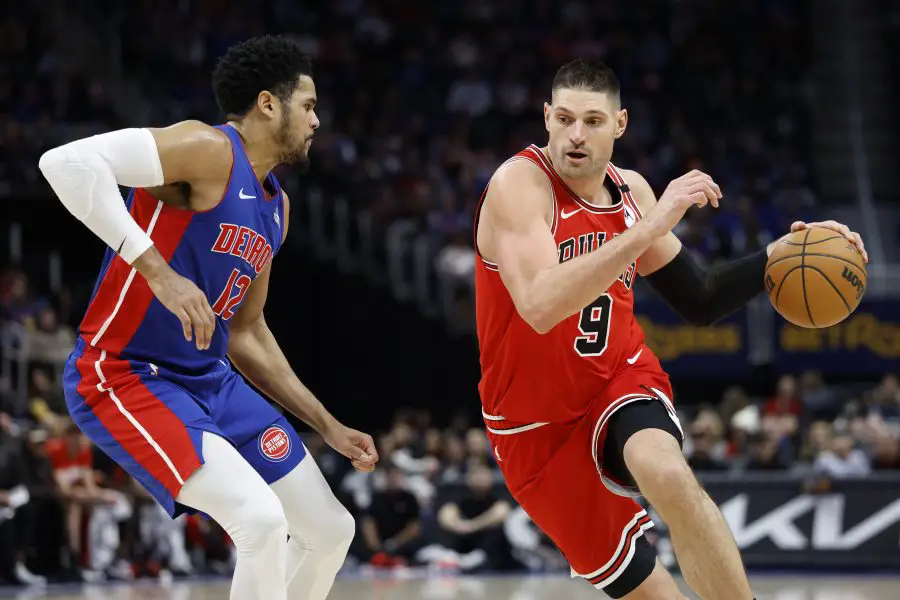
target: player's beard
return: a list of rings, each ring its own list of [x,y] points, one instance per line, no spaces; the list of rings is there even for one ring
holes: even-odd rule
[[[294,133],[291,126],[292,120],[289,113],[285,112],[282,116],[277,142],[282,149],[281,157],[279,162],[285,164],[289,164],[298,169],[301,174],[308,171],[310,164],[308,153],[307,142],[314,136],[300,136]]]

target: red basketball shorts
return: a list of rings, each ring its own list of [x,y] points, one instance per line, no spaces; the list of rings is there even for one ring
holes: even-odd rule
[[[662,402],[677,426],[669,377],[659,369],[629,371],[612,381],[595,400],[587,415],[577,421],[563,424],[511,423],[499,415],[484,415],[491,445],[512,495],[537,525],[557,546],[570,564],[572,576],[585,578],[598,589],[605,589],[626,574],[636,552],[636,542],[653,524],[648,514],[635,500],[637,494],[603,471],[602,456],[607,424],[616,411],[634,402],[651,400]]]

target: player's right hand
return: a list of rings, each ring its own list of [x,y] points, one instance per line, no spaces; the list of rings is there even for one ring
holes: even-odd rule
[[[209,304],[205,294],[190,280],[180,275],[170,268],[166,268],[159,273],[147,278],[150,288],[158,300],[181,321],[185,339],[190,342],[194,340],[199,350],[207,350],[210,346],[216,323],[215,315]]]
[[[722,196],[720,188],[710,176],[698,170],[694,170],[670,182],[658,203],[650,212],[645,219],[658,230],[659,235],[664,235],[673,229],[691,206],[704,206],[709,203],[718,208],[718,201]]]

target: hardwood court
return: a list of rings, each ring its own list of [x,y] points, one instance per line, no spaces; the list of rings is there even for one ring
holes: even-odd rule
[[[582,582],[570,580],[564,577],[509,577],[465,578],[436,577],[431,578],[380,580],[339,580],[328,600],[551,600],[557,598],[572,600],[600,600],[607,597]],[[753,577],[753,584],[759,600],[896,600],[900,586],[900,578],[884,577],[847,577],[812,575],[807,577],[795,576]],[[40,598],[50,600],[222,600],[228,597],[228,582],[201,582],[179,583],[161,586],[147,581],[130,585],[104,585],[79,588],[51,589],[44,592],[0,592],[2,598]]]

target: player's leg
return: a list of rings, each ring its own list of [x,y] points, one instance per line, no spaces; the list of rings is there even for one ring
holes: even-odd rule
[[[515,435],[491,435],[491,441],[503,458],[504,474],[515,498],[537,526],[552,540],[570,565],[572,577],[581,577],[610,597],[632,600],[685,600],[673,579],[657,562],[655,551],[643,535],[653,524],[647,512],[632,498],[614,494],[601,480],[591,450],[593,422],[586,420],[573,427],[554,425]],[[566,441],[546,453],[543,449],[546,438],[555,436]]]
[[[287,572],[289,597],[307,600],[325,600],[344,561],[355,532],[354,519],[333,494],[312,457],[307,452],[296,432],[282,416],[238,375],[234,374],[223,388],[223,394],[227,393],[228,403],[213,415],[215,420],[234,442],[242,455],[271,487],[282,503],[288,524]]]
[[[208,432],[203,432],[204,465],[186,481],[177,497],[178,503],[202,511],[220,524],[234,542],[238,554],[232,583],[231,600],[254,598],[273,600],[287,600],[285,573],[287,525],[281,502],[268,486],[227,440]]]
[[[704,599],[729,598],[751,600],[752,594],[735,541],[721,513],[694,477],[682,453],[682,432],[665,398],[632,402],[617,410],[610,419],[604,446],[604,468],[614,473],[624,467],[628,472],[619,474],[635,484],[664,520],[669,528],[679,565],[687,583]]]
[[[73,419],[87,436],[145,488],[172,517],[186,505],[213,516],[233,538],[239,554],[231,595],[232,600],[252,598],[287,600],[284,572],[286,524],[280,502],[268,486],[227,441],[213,433],[218,430],[209,417],[184,388],[161,376],[163,371],[129,361],[108,358],[105,353],[89,351],[73,353],[65,368],[65,388],[67,404]]]
[[[355,532],[355,523],[353,517],[337,499],[332,492],[312,457],[307,455],[298,466],[271,486],[283,504],[291,533],[288,550],[288,587],[289,597],[303,598],[307,600],[325,600],[337,574],[344,562]]]

